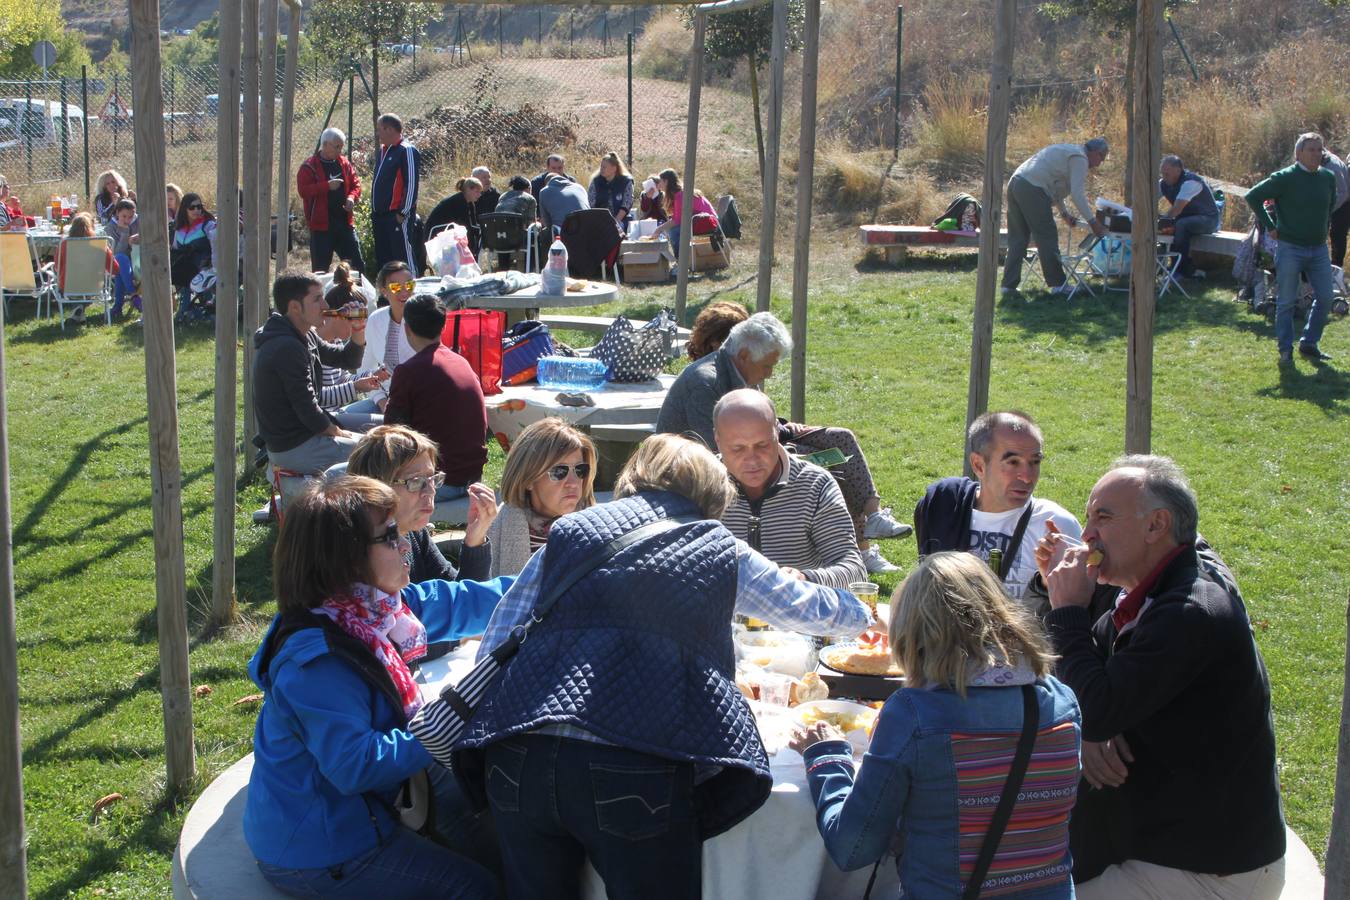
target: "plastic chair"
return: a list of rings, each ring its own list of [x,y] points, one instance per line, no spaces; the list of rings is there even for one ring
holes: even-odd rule
[[[498,270],[501,256],[513,257],[524,252],[525,258],[524,263],[528,272],[532,258],[530,247],[530,224],[522,215],[514,213],[499,213],[493,212],[479,216],[483,253],[490,255],[492,271]]]
[[[606,277],[606,270],[612,273],[615,283],[620,283],[616,263],[622,239],[617,229],[613,215],[606,209],[584,209],[569,213],[563,221],[561,231],[561,239],[568,252],[569,271],[574,277],[587,278],[598,277],[603,281]]]
[[[64,310],[67,305],[82,308],[93,303],[103,303],[105,323],[111,325],[112,276],[108,262],[111,245],[107,237],[65,237],[58,248],[56,271],[61,272],[64,265],[64,286],[58,282],[55,298],[63,330],[65,321]]]
[[[55,294],[55,274],[49,269],[39,267],[34,246],[28,235],[21,232],[0,232],[0,291],[3,295],[5,317],[9,317],[9,303],[12,298],[25,297],[35,300],[35,315],[40,315],[43,301],[47,302],[49,316],[51,301]]]

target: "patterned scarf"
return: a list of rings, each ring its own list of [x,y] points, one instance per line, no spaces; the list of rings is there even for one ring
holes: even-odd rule
[[[358,583],[353,586],[350,593],[332,597],[313,611],[317,614],[327,615],[346,634],[364,643],[387,670],[401,698],[405,715],[410,719],[422,705],[420,691],[407,664],[424,656],[427,651],[427,634],[424,626],[403,602],[398,594],[391,595],[371,586]]]

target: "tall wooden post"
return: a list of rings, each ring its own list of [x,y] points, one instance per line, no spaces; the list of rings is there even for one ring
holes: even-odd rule
[[[188,645],[178,429],[172,295],[169,260],[167,210],[162,202],[147,202],[140,210],[140,226],[151,480],[161,693],[165,727],[165,749],[168,785],[174,793],[188,787],[195,771]],[[158,0],[131,0],[133,108],[139,111],[134,120],[136,183],[145,197],[162,198],[165,190],[165,153]]]
[[[763,202],[759,253],[756,312],[767,311],[770,307],[776,232],[776,218],[781,152],[781,132],[784,78],[787,0],[774,0],[771,52],[771,73],[768,109],[768,136],[762,192]]]
[[[1133,153],[1133,169],[1131,206],[1134,211],[1131,235],[1132,250],[1130,300],[1127,340],[1128,348],[1125,447],[1127,453],[1149,453],[1151,444],[1152,372],[1155,307],[1157,298],[1156,253],[1155,179],[1160,159],[1163,82],[1162,45],[1164,0],[1139,0],[1136,21],[1136,61],[1134,86],[1135,127],[1130,137]]]
[[[257,268],[259,289],[257,321],[262,322],[267,319],[270,295],[272,195],[273,160],[275,155],[276,55],[278,43],[278,0],[262,0],[261,15],[263,30],[261,57],[261,92],[259,116],[259,159],[256,186],[258,197],[259,252],[254,261]]]
[[[253,336],[260,324],[258,316],[260,289],[256,261],[259,255],[258,198],[255,181],[259,166],[259,0],[242,0],[241,57],[243,102],[242,149],[242,172],[247,174],[249,188],[243,191],[243,343],[243,446],[248,447],[257,430],[252,386],[254,350]]]
[[[699,122],[706,28],[706,14],[696,10],[695,17],[694,38],[690,71],[690,88],[687,123],[684,174],[682,190],[683,195],[678,246],[677,282],[675,300],[675,318],[680,325],[685,325],[686,303],[691,259],[692,217]]]
[[[1350,604],[1348,604],[1346,620],[1347,628],[1346,661],[1344,668],[1344,680],[1331,826],[1326,856],[1326,874],[1324,888],[1324,900],[1345,900],[1350,897]]]
[[[293,133],[294,97],[296,86],[302,9],[297,3],[290,7],[286,50],[279,147],[280,153],[277,174],[277,197],[276,206],[278,218],[276,274],[286,269],[290,245],[290,208],[291,188],[295,178],[291,170]]]
[[[213,588],[210,623],[214,628],[231,622],[235,615],[235,557],[236,463],[238,451],[237,412],[237,314],[239,299],[238,228],[221,226],[217,231],[216,366],[214,422],[214,517]],[[239,216],[239,167],[240,33],[241,11],[240,0],[222,0],[220,7],[219,74],[219,102],[217,116],[217,212],[221,223],[236,223]]]
[[[1009,117],[1016,14],[1016,0],[994,0],[994,52],[991,64],[986,139],[985,164],[982,198],[983,210],[980,233],[976,296],[973,320],[966,426],[986,410],[988,405],[992,352],[993,325],[1007,135]],[[963,431],[962,455],[967,475],[971,475]]]
[[[10,502],[7,414],[5,392],[3,287],[0,287],[0,897],[4,900],[23,900],[27,895],[26,866],[26,833],[24,817],[22,762],[17,664],[17,644]]]
[[[802,68],[800,147],[797,180],[795,248],[792,297],[791,420],[797,422],[805,422],[807,308],[809,276],[809,248],[813,202],[813,184],[816,135],[817,100],[817,80],[819,61],[820,0],[806,0],[804,28],[805,32]]]

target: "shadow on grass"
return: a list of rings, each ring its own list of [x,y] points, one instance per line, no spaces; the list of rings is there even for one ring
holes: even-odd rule
[[[1350,411],[1350,405],[1346,402],[1350,397],[1350,374],[1324,363],[1315,363],[1315,371],[1308,373],[1298,368],[1296,363],[1279,366],[1279,383],[1257,391],[1258,396],[1289,399],[1307,402],[1317,406],[1329,416],[1338,416]]]
[[[85,859],[65,877],[50,885],[43,891],[33,894],[33,900],[58,900],[69,896],[96,881],[99,877],[117,872],[123,868],[127,855],[148,849],[166,858],[173,854],[176,843],[176,829],[166,829],[166,825],[175,815],[175,804],[166,796],[153,807],[134,830],[106,843],[87,842],[86,846],[91,847]],[[199,788],[193,788],[194,795]]]
[[[174,339],[176,348],[181,349],[213,342],[215,338],[215,324],[195,322],[190,324],[174,326]],[[128,324],[117,334],[118,342],[127,347],[141,350],[144,346],[144,329],[140,326]]]
[[[883,253],[867,252],[854,266],[855,271],[862,273],[903,273],[909,271],[973,272],[978,269],[978,253],[968,253],[915,252],[912,248],[905,262],[898,264],[888,263]]]

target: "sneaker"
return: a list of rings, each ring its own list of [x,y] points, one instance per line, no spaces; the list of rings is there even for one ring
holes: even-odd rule
[[[83,324],[85,321],[85,307],[77,307],[70,320],[77,324]]]
[[[1292,365],[1293,361],[1293,357],[1292,350],[1281,350],[1279,353],[1279,361],[1280,365]]]
[[[1206,273],[1202,270],[1196,269],[1182,276],[1190,279],[1204,281],[1207,277]]]
[[[875,545],[871,545],[865,550],[861,551],[868,574],[887,574],[901,572],[900,568],[882,557],[879,550]]]
[[[1326,361],[1331,359],[1331,356],[1322,352],[1317,346],[1300,342],[1298,349],[1299,355],[1307,359],[1318,361]]]
[[[862,535],[866,540],[901,538],[912,533],[912,527],[905,523],[900,522],[894,518],[890,507],[884,507],[870,514],[866,519]]]
[[[259,524],[264,524],[270,522],[273,517],[272,505],[270,501],[252,513],[252,518],[253,522]]]
[[[1010,298],[1019,296],[1020,292],[1017,287],[1000,287],[1000,298]]]
[[[1074,287],[1066,281],[1058,286],[1049,289],[1048,293],[1053,296],[1071,296],[1074,292]]]

